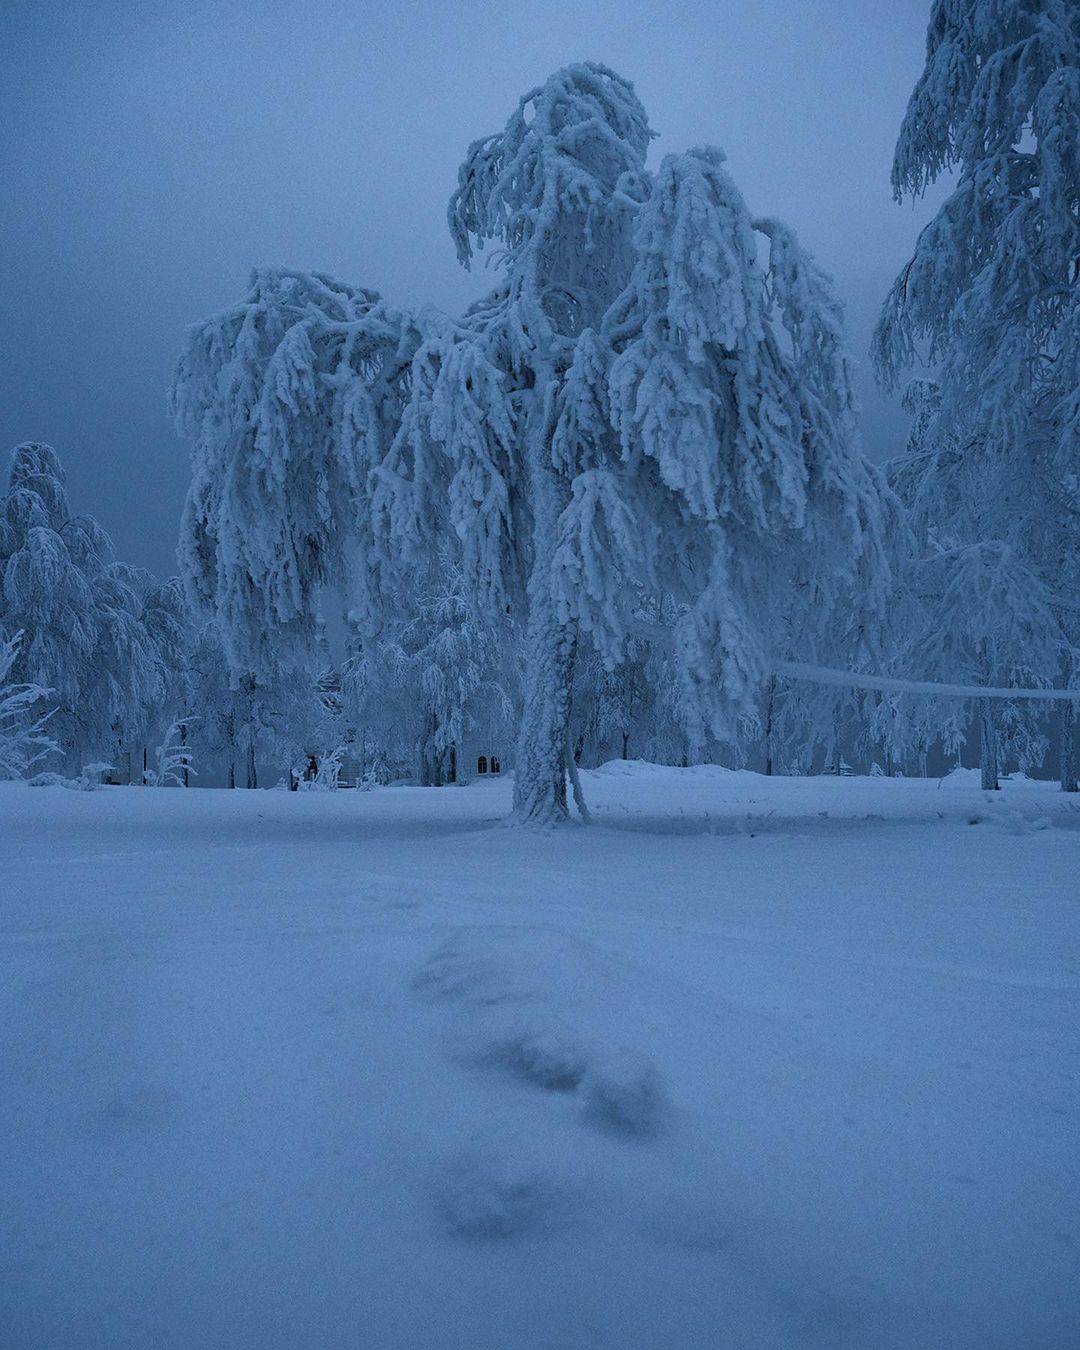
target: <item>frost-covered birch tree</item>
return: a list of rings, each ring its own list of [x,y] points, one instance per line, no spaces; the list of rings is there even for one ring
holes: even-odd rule
[[[508,607],[525,629],[523,710],[515,765],[514,812],[517,819],[547,822],[565,816],[571,701],[576,648],[576,625],[558,608],[554,571],[561,515],[570,503],[576,465],[566,456],[560,423],[581,334],[594,330],[630,275],[633,217],[647,186],[644,168],[650,133],[645,112],[627,81],[596,63],[568,67],[525,95],[502,131],[471,145],[448,214],[459,257],[467,266],[479,245],[499,245],[506,279],[457,324],[445,323],[431,333],[414,363],[412,398],[380,484],[378,503],[390,541],[451,528],[462,541],[463,567],[476,604],[491,613]]]
[[[170,395],[170,408],[179,431],[192,441],[192,480],[183,517],[179,555],[184,586],[192,610],[204,620],[215,615],[233,674],[260,684],[274,681],[283,668],[304,664],[315,643],[320,595],[325,588],[347,591],[349,605],[365,613],[377,605],[379,557],[373,547],[368,504],[368,475],[381,464],[399,424],[418,336],[407,319],[383,306],[375,293],[320,275],[265,269],[253,273],[246,300],[188,330]]]
[[[1080,8],[1071,0],[935,0],[928,29],[925,67],[912,95],[896,147],[892,183],[896,197],[918,196],[945,171],[956,172],[955,188],[919,241],[888,297],[875,339],[875,357],[884,384],[894,386],[920,357],[937,368],[938,389],[920,409],[922,458],[903,469],[914,502],[933,516],[932,547],[963,548],[968,579],[972,560],[1009,557],[1039,613],[1059,625],[1059,641],[1040,643],[1038,650],[1053,666],[1037,671],[1041,681],[1074,686],[1080,627],[1080,484],[1077,467],[1080,404]],[[1074,731],[1071,705],[1065,702],[1063,787]]]
[[[492,291],[456,320],[427,309],[409,317],[390,310],[371,293],[294,273],[257,273],[246,303],[190,331],[172,396],[178,426],[195,441],[182,558],[189,596],[221,619],[233,668],[257,675],[308,641],[318,589],[340,586],[368,631],[430,571],[437,550],[451,548],[472,612],[487,622],[509,620],[524,632],[523,695],[514,789],[514,817],[546,824],[566,816],[575,661],[582,632],[611,669],[623,662],[642,599],[675,615],[670,665],[691,740],[730,735],[740,719],[753,718],[758,689],[769,671],[776,613],[804,605],[806,637],[842,597],[874,603],[880,593],[879,486],[861,463],[840,311],[828,281],[778,222],[752,220],[715,149],[669,156],[653,178],[644,165],[652,132],[631,84],[601,64],[569,66],[523,96],[503,130],[470,146],[448,213],[462,263],[490,247],[503,275]]]
[[[525,706],[516,766],[515,814],[544,822],[565,814],[572,675],[580,626],[611,666],[622,662],[643,588],[677,607],[675,664],[691,740],[730,735],[739,718],[752,717],[755,694],[769,669],[772,607],[801,571],[820,616],[855,584],[860,565],[874,575],[879,564],[877,492],[857,453],[855,411],[838,305],[826,279],[778,222],[753,222],[715,149],[666,158],[654,180],[644,171],[648,122],[628,85],[600,66],[570,67],[525,97],[503,133],[473,145],[451,206],[451,223],[465,259],[476,241],[496,238],[506,249],[507,284],[428,347],[410,418],[399,437],[398,481],[416,487],[415,459],[433,440],[447,459],[439,500],[448,499],[479,589],[527,609]],[[766,266],[758,261],[758,239],[770,250]]]

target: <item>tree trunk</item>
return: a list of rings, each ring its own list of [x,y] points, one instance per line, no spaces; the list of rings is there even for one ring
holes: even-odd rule
[[[553,561],[559,516],[569,501],[569,483],[550,466],[550,427],[544,424],[530,446],[529,475],[534,511],[532,572],[529,580],[524,703],[515,772],[512,820],[549,826],[568,818],[567,769],[576,633],[558,619],[553,589]]]
[[[988,699],[981,699],[979,709],[980,731],[981,736],[980,755],[981,785],[983,790],[994,791],[999,790],[997,733],[993,718],[992,702]]]
[[[537,603],[535,596],[529,610],[526,680],[521,732],[515,769],[513,815],[515,821],[550,825],[568,818],[567,791],[567,731],[571,707],[571,692],[576,646],[573,634],[556,623],[553,600]]]
[[[773,762],[773,747],[772,743],[773,735],[775,684],[775,680],[770,679],[768,687],[765,728],[764,729],[766,754],[765,767],[765,776],[772,776],[774,771]]]
[[[255,741],[254,734],[249,734],[247,741],[246,754],[246,788],[251,789],[257,788],[257,775]]]
[[[443,786],[444,779],[442,755],[434,749],[434,742],[438,727],[437,716],[433,712],[428,714],[420,755],[420,786]]]
[[[236,789],[236,776],[235,761],[231,760],[230,759],[228,773],[228,789]]]
[[[1061,790],[1068,793],[1076,793],[1080,788],[1080,719],[1077,715],[1077,704],[1071,701],[1062,702],[1059,726],[1061,739],[1060,752],[1060,778]]]
[[[187,724],[181,721],[179,729],[181,745],[186,748],[188,740],[187,729]],[[189,787],[189,770],[186,758],[182,768],[182,781],[185,788]]]
[[[629,749],[629,732],[624,730],[622,733],[622,758],[625,762],[629,757],[628,751]]]

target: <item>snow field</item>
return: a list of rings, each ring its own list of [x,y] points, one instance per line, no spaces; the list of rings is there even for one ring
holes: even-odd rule
[[[584,777],[597,825],[546,833],[501,828],[510,785],[309,794],[0,787],[0,1082],[0,1341],[6,1350],[78,1347],[369,1347],[386,1350],[624,1347],[1067,1347],[1080,1331],[1080,1165],[1077,1160],[1080,809],[1046,783],[1010,782],[992,799],[963,776],[947,780],[795,779],[617,763]]]

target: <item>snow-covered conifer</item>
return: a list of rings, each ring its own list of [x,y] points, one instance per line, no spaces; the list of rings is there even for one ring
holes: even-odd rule
[[[1055,614],[1046,606],[1041,581],[1006,545],[998,541],[938,550],[914,564],[912,586],[916,603],[909,642],[899,654],[898,671],[947,685],[1036,688],[1049,685],[1062,657],[1062,633]],[[901,711],[905,732],[925,744],[937,736],[950,753],[963,745],[973,716],[979,723],[982,786],[996,790],[1003,760],[1010,755],[1024,770],[1041,761],[1047,745],[1039,724],[1039,710],[999,699],[936,699],[902,694],[892,700]]]
[[[49,726],[69,767],[80,765],[91,755],[112,756],[140,740],[160,689],[161,674],[151,637],[141,619],[142,597],[150,584],[147,573],[114,560],[109,538],[93,519],[70,515],[61,461],[49,446],[28,442],[13,451],[7,494],[0,501],[0,561],[3,589],[3,622],[8,631],[24,632],[12,672],[19,681],[49,688],[54,711]]]
[[[914,501],[941,548],[995,547],[1022,569],[1034,601],[1059,624],[1061,641],[1039,645],[1054,668],[1038,671],[1039,680],[1071,685],[1076,678],[1075,651],[1080,640],[1080,519],[1075,446],[1080,420],[1080,34],[1080,8],[1070,0],[935,0],[929,24],[925,68],[912,95],[896,149],[892,178],[896,197],[919,196],[943,171],[957,172],[955,189],[924,232],[886,302],[875,340],[875,356],[884,383],[893,387],[920,356],[937,368],[937,383],[918,412],[926,455],[902,469]],[[1074,733],[1066,711],[1066,740]]]

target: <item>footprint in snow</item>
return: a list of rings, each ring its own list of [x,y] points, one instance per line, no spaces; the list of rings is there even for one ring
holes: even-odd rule
[[[432,1184],[432,1199],[446,1235],[470,1242],[502,1241],[529,1236],[546,1236],[564,1227],[573,1217],[574,1207],[569,1191],[543,1170],[531,1164],[506,1158],[491,1150],[475,1147],[445,1158]]]
[[[564,1093],[571,1092],[579,1086],[588,1068],[589,1060],[588,1052],[574,1033],[556,1021],[516,1020],[501,1028],[485,1027],[457,1037],[453,1049],[456,1058],[500,1071],[544,1091]]]
[[[582,1079],[583,1117],[587,1123],[607,1133],[634,1138],[646,1138],[660,1134],[668,1112],[667,1094],[661,1075],[651,1060],[639,1051],[621,1050],[591,1062]]]

